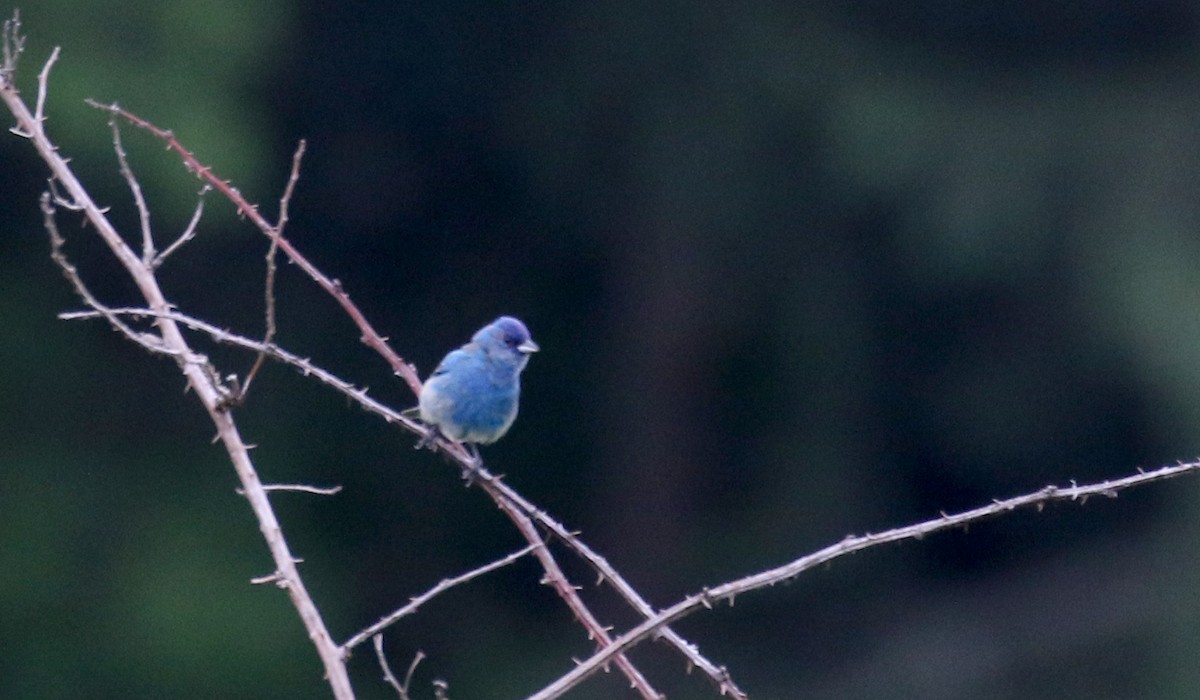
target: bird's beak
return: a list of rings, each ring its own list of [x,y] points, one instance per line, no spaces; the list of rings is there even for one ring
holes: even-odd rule
[[[530,354],[540,350],[539,346],[531,339],[530,339],[517,346],[517,350],[524,354]]]

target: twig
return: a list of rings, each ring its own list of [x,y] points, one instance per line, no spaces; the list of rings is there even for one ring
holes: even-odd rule
[[[48,90],[48,76],[53,65],[60,56],[60,47],[55,46],[50,56],[39,75],[38,84],[38,91],[36,99],[34,116],[39,124],[44,123],[45,119],[44,108]]]
[[[406,692],[411,686],[411,682],[417,666],[425,657],[424,653],[418,650],[413,659],[406,674],[403,686],[404,686]],[[382,635],[380,635],[380,640],[379,647],[382,648]]]
[[[268,492],[279,491],[298,492],[302,492],[320,495],[334,495],[338,493],[342,490],[343,486],[325,487],[319,487],[301,484],[264,484],[263,489]],[[239,496],[245,493],[238,489]]]
[[[49,236],[51,247],[51,258],[60,268],[67,279],[85,304],[93,308],[96,315],[105,319],[117,330],[131,340],[152,352],[170,354],[159,336],[138,331],[122,321],[120,317],[122,313],[106,306],[93,295],[82,279],[74,265],[69,261],[62,250],[65,243],[59,232],[55,216],[56,212],[50,192],[44,192],[39,199],[40,207],[43,213],[43,224]]]
[[[791,579],[808,570],[848,554],[886,543],[919,538],[944,530],[962,527],[989,517],[1032,506],[1040,510],[1048,503],[1056,501],[1070,501],[1084,504],[1090,496],[1116,497],[1121,490],[1182,475],[1200,470],[1200,462],[1190,462],[1081,486],[1073,483],[1070,487],[1047,486],[1035,492],[1001,500],[973,509],[878,533],[847,537],[841,541],[776,568],[757,573],[709,588],[689,596],[640,623],[548,686],[526,700],[550,700],[558,697],[598,670],[615,655],[654,634],[662,625],[679,619],[702,608],[710,608],[722,601],[732,603],[737,595],[770,586]]]
[[[306,150],[306,140],[301,139],[298,143],[292,159],[292,165],[287,183],[280,199],[280,211],[277,223],[274,229],[276,234],[282,234],[289,219],[289,204],[299,179],[301,162]]]
[[[151,265],[155,270],[164,263],[166,258],[195,237],[198,225],[204,209],[204,195],[211,190],[211,186],[204,184],[198,194],[197,206],[188,224],[180,236],[155,257]]]
[[[280,199],[280,211],[277,223],[268,234],[271,241],[266,257],[266,277],[264,285],[265,330],[263,340],[264,345],[270,344],[276,333],[276,302],[274,293],[277,264],[276,260],[279,243],[288,220],[288,207],[300,174],[300,167],[307,143],[301,139],[293,156],[291,171],[283,194]],[[265,361],[266,355],[260,351],[247,374],[239,398],[245,398],[252,382]]]
[[[269,583],[274,583],[280,586],[281,576],[280,572],[273,572],[272,574],[251,578],[250,583],[254,585],[261,585]]]
[[[348,658],[352,650],[369,638],[376,636],[388,627],[404,617],[412,614],[431,599],[450,589],[510,564],[527,555],[535,549],[535,545],[528,545],[501,558],[454,577],[442,580],[425,592],[410,599],[409,603],[383,617],[375,623],[354,635],[341,645],[343,657]]]
[[[381,634],[373,636],[373,643],[376,655],[384,674],[384,680],[396,690],[401,700],[410,700],[409,691],[412,678],[418,665],[425,657],[424,652],[418,651],[410,665],[403,683],[398,681],[391,670],[383,650],[383,638]]]
[[[140,184],[129,166],[127,154],[121,140],[119,124],[115,116],[110,116],[109,123],[113,136],[112,142],[119,166],[119,170],[132,194],[139,217],[140,227],[142,238],[142,260],[145,265],[152,266],[156,252],[154,246],[149,212]]]
[[[24,38],[20,32],[20,19],[19,10],[14,10],[12,18],[3,22],[3,35],[0,39],[2,46],[3,63],[0,67],[0,84],[4,87],[10,87],[20,56],[24,49]]]

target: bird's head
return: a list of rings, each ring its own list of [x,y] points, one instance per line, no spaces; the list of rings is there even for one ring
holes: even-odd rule
[[[539,350],[539,346],[533,341],[527,328],[519,319],[509,316],[502,316],[476,333],[472,341],[491,355],[508,355],[524,364],[528,359],[528,355]]]

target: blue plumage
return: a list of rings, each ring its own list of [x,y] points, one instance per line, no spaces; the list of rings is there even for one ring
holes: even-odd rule
[[[507,432],[517,416],[520,388],[519,377],[528,362],[530,354],[539,350],[525,325],[515,317],[503,316],[476,332],[469,343],[449,353],[424,383],[419,396],[419,413],[423,421],[436,427],[445,436],[459,442],[485,444],[495,442]]]

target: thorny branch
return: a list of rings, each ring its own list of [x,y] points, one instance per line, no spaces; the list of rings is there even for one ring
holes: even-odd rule
[[[471,476],[505,511],[509,518],[523,516],[549,532],[591,565],[596,570],[600,580],[610,585],[640,613],[647,617],[656,614],[654,610],[610,564],[558,521],[536,506],[483,467],[472,469]],[[388,407],[369,396],[366,389],[359,388],[310,362],[273,344],[265,345],[173,310],[163,314],[184,326],[205,333],[215,341],[264,353],[273,359],[293,367],[303,375],[312,377],[341,393],[367,411],[379,416],[389,423],[398,423],[417,433],[425,429],[401,412]],[[718,666],[702,655],[697,647],[667,627],[660,631],[663,638],[678,649],[692,665],[707,675],[724,695],[734,698],[746,698],[745,693],[734,682],[724,667]],[[158,316],[157,312],[142,308],[118,308],[108,310],[114,314],[133,318]],[[103,317],[98,311],[60,313],[60,318],[71,320]],[[558,585],[570,587],[565,578],[560,576]],[[470,459],[463,453],[461,459]]]
[[[359,328],[362,334],[360,340],[383,356],[395,373],[403,379],[415,393],[419,393],[421,381],[414,367],[404,361],[386,343],[386,339],[377,332],[362,313],[352,302],[339,281],[324,274],[283,237],[279,236],[279,249],[328,293],[334,297]],[[85,100],[90,106],[117,114],[131,123],[151,133],[165,142],[167,146],[181,157],[186,168],[220,192],[236,206],[240,214],[248,219],[266,235],[270,236],[274,227],[259,211],[257,206],[248,202],[236,187],[229,182],[216,176],[208,166],[204,166],[169,130],[162,129],[114,104],[105,105],[93,100]]]
[[[389,347],[385,338],[378,334],[346,293],[339,282],[325,275],[305,257],[262,216],[256,205],[252,205],[228,182],[217,177],[209,167],[205,166],[170,132],[113,104],[105,105],[89,100],[90,105],[117,115],[157,136],[182,158],[186,167],[233,202],[240,213],[248,218],[321,287],[334,297],[360,329],[362,341],[380,353],[398,375],[405,379],[415,394],[420,390],[420,381],[415,369]],[[543,546],[535,551],[546,572],[546,580],[567,604],[593,640],[603,645],[610,639],[608,631],[591,613],[568,581],[550,552]],[[723,692],[744,699],[745,695],[733,682],[726,671],[701,656],[696,647],[670,630],[664,636],[688,659],[689,663],[705,672]],[[484,488],[496,503],[532,545],[538,537],[530,519],[536,509],[523,507],[494,488]],[[623,655],[615,661],[644,698],[655,698],[659,695]],[[473,462],[460,445],[439,440],[438,446],[467,471],[473,469]],[[644,615],[651,609],[647,604],[634,592],[630,603]],[[405,426],[422,436],[427,431],[423,426],[406,420]],[[620,579],[605,562],[606,571],[601,571],[601,578]],[[626,582],[617,588],[623,594],[634,591]],[[566,533],[560,524],[555,530]],[[580,553],[587,548],[579,547],[575,550]]]
[[[30,115],[14,89],[5,89],[4,99],[18,120],[18,134],[28,138],[50,166],[56,180],[64,186],[68,195],[54,197],[62,204],[81,211],[96,228],[145,295],[166,349],[175,354],[188,357],[179,363],[218,426],[218,433],[243,477],[243,492],[252,503],[276,560],[277,570],[259,581],[273,581],[289,591],[326,666],[326,674],[337,697],[353,697],[343,664],[330,653],[331,640],[315,607],[304,588],[273,513],[228,410],[240,394],[224,389],[204,357],[189,350],[154,277],[156,257],[148,222],[148,211],[138,206],[142,215],[143,254],[139,259],[111,225],[68,168],[65,161],[54,156],[55,148],[43,132],[41,120]],[[363,331],[363,341],[380,351],[396,371],[417,391],[420,385],[414,369],[391,351],[349,299],[337,281],[324,276],[280,235],[281,224],[272,225],[232,187],[202,166],[171,135],[113,105],[104,108],[168,140],[210,185],[230,198],[242,212],[271,237],[273,250],[276,246],[338,300]],[[566,601],[593,639],[607,641],[607,631],[591,614],[544,545],[533,523],[515,508],[501,503],[527,540],[536,545],[536,553],[546,572],[545,578]],[[644,698],[661,697],[623,656],[615,661]],[[39,77],[39,96],[44,99],[50,67],[59,55],[57,49]],[[281,204],[284,211],[295,182],[301,149],[297,154],[296,165]],[[143,335],[127,326],[117,328],[131,338],[144,341]],[[132,186],[136,203],[142,199],[135,180]],[[409,421],[400,421],[421,433],[425,429]],[[114,133],[114,147],[122,151],[118,133]],[[445,445],[451,450],[461,450],[461,446]],[[144,348],[157,350],[156,346],[143,343]],[[6,78],[4,88],[12,87]]]
[[[150,220],[150,212],[145,200],[142,189],[128,162],[128,157],[121,140],[119,124],[115,116],[109,118],[109,123],[112,133],[112,142],[119,166],[119,170],[132,194],[139,217],[142,240],[142,263],[151,267],[156,256]]]
[[[265,328],[262,344],[269,345],[276,334],[276,321],[275,280],[277,267],[276,262],[279,243],[288,220],[288,207],[299,178],[301,162],[306,148],[306,142],[301,139],[293,156],[291,172],[280,202],[278,222],[269,233],[271,241],[266,257],[266,276],[264,286]],[[256,358],[244,381],[239,399],[244,399],[248,392],[251,384],[266,359],[266,355],[260,351]]]
[[[525,556],[535,549],[535,545],[529,545],[504,557],[471,570],[463,574],[447,579],[443,579],[427,591],[412,598],[408,604],[383,617],[378,621],[353,636],[341,645],[344,656],[348,658],[354,648],[368,639],[379,635],[382,631],[402,618],[415,613],[425,603],[445,591],[512,563]]]
[[[568,673],[526,700],[550,700],[558,697],[601,668],[615,655],[652,636],[664,625],[703,608],[710,609],[722,601],[732,604],[736,596],[792,579],[806,571],[846,555],[882,544],[923,537],[941,531],[968,526],[975,522],[1022,508],[1033,507],[1040,511],[1048,502],[1069,501],[1084,505],[1091,496],[1115,498],[1121,490],[1200,471],[1200,461],[1166,466],[1120,478],[1083,485],[1072,483],[1068,487],[1047,486],[1037,491],[1003,500],[995,500],[991,504],[955,514],[943,514],[937,518],[877,533],[846,537],[839,542],[775,568],[704,589],[659,612],[631,629]]]
[[[197,205],[189,222],[179,237],[153,259],[151,266],[154,270],[161,266],[170,255],[195,237],[197,228],[204,209],[204,196],[211,190],[211,186],[204,184],[199,192]]]
[[[205,407],[234,466],[276,566],[277,581],[285,588],[324,664],[327,679],[336,698],[349,700],[353,694],[345,667],[317,609],[305,587],[266,493],[263,489],[246,446],[231,415],[223,407],[226,392],[203,368],[204,362],[189,346],[178,324],[160,315],[154,322],[161,351],[174,358],[196,395]],[[4,25],[4,78],[0,85],[0,98],[18,122],[13,132],[29,140],[50,170],[53,179],[64,193],[56,196],[57,201],[81,212],[133,280],[150,308],[159,313],[169,310],[170,306],[155,277],[151,264],[135,254],[88,193],[45,133],[43,108],[50,70],[59,53],[56,48],[39,75],[38,105],[35,113],[30,111],[15,88],[13,79],[21,43],[17,36],[19,23],[15,17]],[[43,197],[43,209],[48,217],[54,216],[49,197]]]
[[[412,677],[418,665],[425,657],[423,652],[418,651],[411,662],[403,683],[396,678],[391,669],[383,649],[383,634],[377,634],[372,639],[375,652],[384,675],[384,680],[397,691],[400,700],[411,700],[409,693]]]

